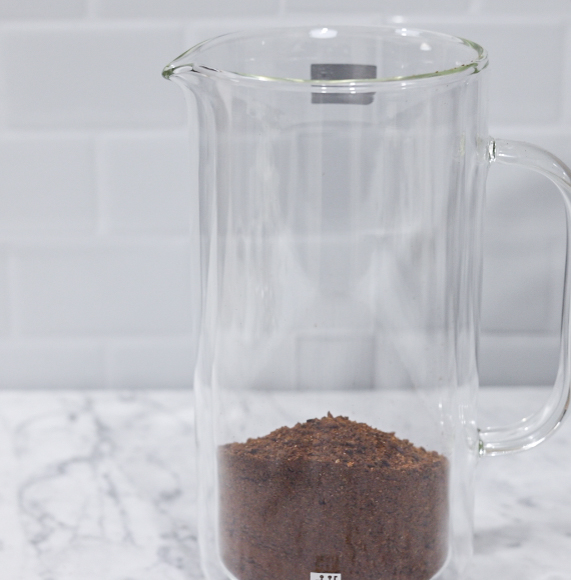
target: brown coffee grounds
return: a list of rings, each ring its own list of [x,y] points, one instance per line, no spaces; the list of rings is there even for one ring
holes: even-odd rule
[[[242,443],[232,443],[219,447],[220,491],[220,533],[222,557],[227,568],[240,580],[310,580],[310,572],[340,573],[343,580],[428,580],[443,564],[447,556],[448,485],[447,480],[448,462],[443,456],[361,423],[329,415],[321,419],[312,419],[291,428],[283,427],[265,436]]]

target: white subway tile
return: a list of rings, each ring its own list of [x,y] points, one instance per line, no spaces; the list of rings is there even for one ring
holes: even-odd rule
[[[554,123],[563,117],[563,75],[566,55],[565,46],[565,27],[561,24],[551,24],[469,23],[460,20],[450,23],[416,20],[412,24],[421,28],[427,28],[466,38],[480,44],[488,51],[490,59],[490,123],[501,125],[516,125]]]
[[[140,17],[151,18],[174,17],[188,17],[193,15],[193,2],[186,0],[147,0],[143,2],[140,0],[95,0],[93,3],[93,10],[95,15],[106,18],[136,18]]]
[[[345,11],[349,12],[370,11],[394,15],[421,14],[455,14],[466,12],[470,6],[470,0],[442,0],[438,2],[426,2],[426,0],[385,0],[381,3],[377,0],[285,0],[286,12],[302,11],[307,12],[336,12]]]
[[[119,137],[106,140],[102,145],[100,160],[102,171],[101,182],[103,194],[105,198],[104,207],[106,224],[109,231],[117,233],[139,232],[184,234],[188,233],[191,207],[191,194],[196,195],[196,191],[191,191],[191,176],[191,162],[189,148],[189,137],[182,135],[166,136],[134,137]]]
[[[8,256],[6,252],[2,250],[0,253],[0,336],[4,336],[8,334],[10,330],[10,306],[11,308],[9,285]]]
[[[537,15],[556,14],[571,15],[571,2],[567,0],[478,0],[479,13],[496,15],[499,14],[505,15],[505,14],[521,16],[526,14]]]
[[[103,350],[97,345],[75,341],[62,344],[49,341],[1,341],[0,346],[0,389],[95,389],[104,387],[105,378]]]
[[[84,16],[87,14],[87,8],[88,0],[3,0],[0,4],[0,18],[28,19],[73,18]]]
[[[23,137],[0,137],[0,226],[2,233],[27,231],[36,233],[50,231],[93,231],[96,225],[97,217],[93,147],[90,139],[83,137],[65,137],[35,135]]]
[[[567,28],[567,32],[565,52],[565,64],[563,84],[564,100],[563,99],[564,113],[563,121],[566,127],[571,127],[571,49],[571,21]]]
[[[97,0],[95,11],[98,16],[114,18],[135,18],[139,17],[152,18],[177,17],[190,17],[195,18],[199,17],[226,18],[234,16],[257,16],[277,14],[280,6],[279,0],[244,0],[240,2],[229,0],[166,0],[147,0],[143,2],[139,0]]]
[[[144,344],[136,343],[120,345],[113,348],[110,357],[110,368],[109,373],[112,388],[124,389],[175,388],[191,388],[193,383],[193,376],[194,350],[191,340],[183,341],[175,341],[166,339],[161,341],[146,340]]]
[[[554,382],[558,366],[559,352],[559,337],[553,334],[545,335],[526,335],[482,334],[480,341],[479,368],[481,385],[550,385]]]
[[[4,30],[1,38],[0,74],[9,79],[4,88],[5,95],[4,114],[9,128],[65,128],[166,127],[181,126],[185,119],[184,103],[172,84],[167,83],[161,76],[162,68],[183,50],[183,31],[177,26],[155,26],[78,25],[24,30]]]
[[[14,282],[15,296],[14,326],[23,336],[70,335],[108,335],[183,334],[189,332],[191,321],[190,303],[191,299],[191,282],[189,272],[189,248],[183,242],[166,244],[94,245],[56,246],[47,244],[38,248],[31,247],[15,250]]]
[[[243,0],[239,3],[234,0],[194,0],[192,4],[192,17],[224,18],[239,17],[254,17],[278,15],[280,8],[280,0]]]

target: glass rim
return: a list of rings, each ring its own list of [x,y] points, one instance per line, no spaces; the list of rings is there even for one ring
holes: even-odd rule
[[[427,81],[444,79],[448,82],[454,77],[463,77],[479,73],[489,65],[487,50],[477,43],[458,36],[416,28],[388,26],[342,26],[301,26],[266,28],[228,33],[207,39],[195,45],[176,58],[163,69],[163,76],[168,79],[172,76],[186,72],[195,72],[207,77],[230,80],[234,82],[272,85],[282,85],[292,87],[308,87],[317,88],[324,92],[330,87],[346,92],[361,92],[367,89],[378,89],[384,85],[425,83]],[[323,34],[322,38],[330,38],[326,33],[353,32],[375,34],[391,32],[394,36],[444,40],[451,43],[464,45],[474,51],[474,58],[470,61],[451,68],[418,74],[388,77],[330,80],[266,76],[214,68],[200,63],[196,58],[202,51],[218,44],[241,39],[245,40],[288,33],[305,31],[310,37],[319,38],[316,34]]]

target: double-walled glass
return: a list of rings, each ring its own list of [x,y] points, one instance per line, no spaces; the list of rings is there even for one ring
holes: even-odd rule
[[[486,174],[493,160],[523,164],[546,174],[559,186],[569,207],[570,172],[552,156],[532,146],[490,139],[487,128],[486,52],[477,44],[445,35],[401,28],[309,27],[228,35],[196,46],[166,67],[164,73],[187,91],[200,136],[199,186],[202,310],[195,380],[200,488],[200,544],[203,568],[209,580],[418,580],[459,578],[472,552],[473,472],[479,456],[526,449],[538,443],[561,421],[569,394],[568,283],[564,298],[560,371],[550,399],[543,409],[520,425],[479,432],[476,422],[478,325],[481,277],[481,234]]]

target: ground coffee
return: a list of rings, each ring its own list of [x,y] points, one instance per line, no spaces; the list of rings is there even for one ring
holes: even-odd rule
[[[240,580],[310,580],[310,573],[339,573],[343,580],[428,580],[443,564],[447,554],[448,488],[448,462],[443,456],[361,423],[329,415],[321,419],[313,419],[292,428],[283,427],[263,437],[219,447],[220,489],[220,531],[222,558],[228,569]]]

